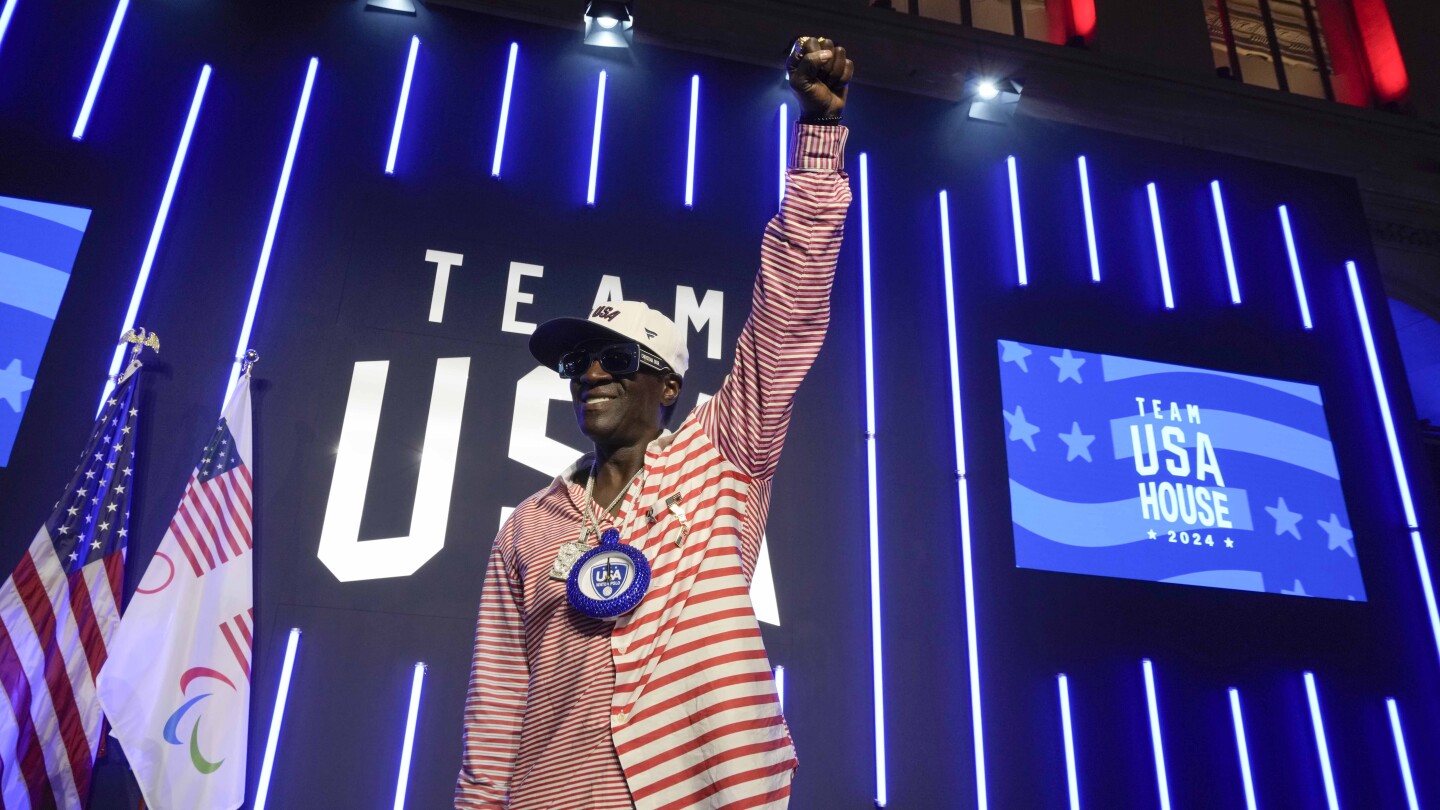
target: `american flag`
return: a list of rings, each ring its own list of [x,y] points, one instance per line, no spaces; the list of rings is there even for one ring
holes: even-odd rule
[[[135,405],[136,374],[113,390],[94,426],[82,458],[62,496],[0,591],[0,676],[9,710],[0,709],[0,799],[7,810],[30,808],[81,808],[88,800],[93,764],[104,729],[94,680],[107,660],[107,646],[119,621],[132,485],[138,411]]]

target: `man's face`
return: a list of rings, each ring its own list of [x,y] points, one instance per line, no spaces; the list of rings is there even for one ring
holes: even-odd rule
[[[673,404],[679,393],[681,382],[676,374],[655,371],[643,366],[635,373],[612,375],[604,370],[598,360],[593,360],[585,373],[570,380],[570,390],[578,424],[582,432],[596,444],[621,445],[649,442],[662,428],[661,408]],[[609,345],[612,341],[590,341],[579,345],[578,349],[593,350]]]

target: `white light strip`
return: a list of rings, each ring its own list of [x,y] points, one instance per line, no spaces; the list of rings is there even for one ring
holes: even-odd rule
[[[385,174],[394,175],[396,159],[404,123],[416,59],[420,43],[418,36],[412,36],[399,100],[396,111],[385,169]]]
[[[1015,156],[1008,156],[1007,161],[1012,218],[1017,266],[1018,281],[1019,285],[1024,286],[1028,284],[1028,279],[1022,221],[1017,162]]]
[[[187,154],[194,128],[198,118],[211,74],[211,67],[207,64],[202,67],[186,120],[156,216],[134,288],[119,334],[127,333],[134,325],[155,259],[159,244]],[[115,349],[107,376],[114,378],[119,372],[127,343],[119,343]],[[107,381],[97,407],[97,416],[114,387],[113,381]]]
[[[239,338],[236,345],[232,370],[223,402],[228,402],[238,380],[241,359],[248,348],[254,318],[262,292],[285,199],[319,63],[317,58],[311,57],[294,119],[280,178],[278,182],[264,240]]]
[[[694,195],[694,180],[698,115],[699,83],[699,75],[692,75],[686,173],[685,198],[685,205],[688,209],[693,207]]]
[[[513,84],[518,52],[518,43],[512,42],[510,48],[502,101],[492,164],[492,177],[499,178],[509,115]]]
[[[1227,274],[1232,303],[1237,305],[1243,302],[1238,283],[1238,277],[1234,259],[1221,187],[1219,180],[1213,180],[1210,185],[1216,218]]]
[[[788,104],[782,103],[779,107],[778,170],[778,205],[782,208],[786,186],[786,172],[788,165],[788,137],[789,133],[788,120]]]
[[[120,0],[116,7],[108,33],[95,67],[90,83],[72,134],[74,140],[79,141],[83,139],[92,109],[100,88],[130,0]]]
[[[972,562],[968,494],[959,370],[958,335],[955,301],[948,192],[943,190],[939,194],[944,282],[950,367],[951,394],[956,466],[968,660],[972,727],[978,807],[983,810],[988,806],[985,762],[977,630]]]
[[[1152,662],[1148,659],[1142,660],[1146,691],[1147,705],[1154,761],[1157,779],[1157,788],[1161,810],[1170,810],[1170,800],[1166,767],[1165,763],[1160,721]]]
[[[1405,741],[1398,711],[1398,707],[1394,698],[1386,698],[1386,705],[1396,749],[1397,758],[1406,794],[1408,810],[1419,810],[1419,805],[1408,755],[1408,751]]]
[[[1248,747],[1241,709],[1240,697],[1237,689],[1231,687],[1228,691],[1239,762],[1245,794],[1247,810],[1257,810]]]
[[[1168,259],[1160,213],[1157,189],[1156,184],[1152,182],[1147,185],[1147,190],[1152,221],[1152,225],[1160,271],[1165,307],[1169,309],[1174,309],[1174,303],[1170,277]]]
[[[1058,676],[1058,686],[1064,738],[1066,763],[1068,793],[1071,810],[1079,810],[1080,806],[1077,772],[1072,731],[1072,724],[1068,685],[1068,677],[1063,673]]]
[[[301,632],[298,628],[291,628],[289,635],[279,685],[272,713],[270,729],[268,735],[257,786],[254,810],[264,810],[268,796],[277,745],[282,723]]]
[[[417,662],[414,667],[407,719],[393,810],[403,810],[407,791],[413,750],[413,742],[426,666],[423,662]]]
[[[591,157],[586,201],[589,206],[595,206],[597,180],[605,95],[607,76],[606,71],[600,70],[598,78],[595,112],[593,129]]]
[[[883,667],[879,556],[878,473],[876,447],[875,386],[873,352],[873,323],[871,281],[871,258],[868,180],[868,155],[862,152],[860,156],[863,321],[864,329],[866,415],[866,440],[868,476],[870,595],[872,642],[872,660],[876,777],[876,806],[885,807],[887,799]]]
[[[13,13],[17,0],[8,0],[0,11],[0,43],[2,43]]]
[[[1339,806],[1328,749],[1313,672],[1305,671],[1304,676],[1305,684],[1318,755],[1321,767],[1329,810],[1339,810]]]
[[[777,665],[774,669],[774,676],[780,706],[783,712],[785,698],[785,670],[783,666]]]
[[[1440,615],[1426,555],[1411,495],[1408,477],[1402,460],[1390,405],[1380,366],[1363,295],[1360,286],[1356,264],[1352,261],[1346,263],[1349,281],[1385,432],[1389,451],[1411,539],[1431,629],[1438,653],[1440,653]]]
[[[1308,330],[1313,328],[1308,302],[1287,209],[1286,205],[1280,205],[1278,210],[1286,243],[1289,261],[1295,286],[1304,328]]]
[[[1101,282],[1101,276],[1096,235],[1093,214],[1092,202],[1088,172],[1087,158],[1082,155],[1077,161],[1082,193],[1082,198],[1086,224],[1087,239],[1092,281]]]

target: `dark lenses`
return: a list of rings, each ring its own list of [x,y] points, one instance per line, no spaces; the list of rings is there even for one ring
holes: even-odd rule
[[[571,379],[583,376],[588,370],[592,362],[598,361],[605,372],[612,375],[632,374],[638,370],[640,353],[639,346],[634,343],[609,345],[595,350],[578,349],[567,353],[560,358],[557,370],[562,378]]]

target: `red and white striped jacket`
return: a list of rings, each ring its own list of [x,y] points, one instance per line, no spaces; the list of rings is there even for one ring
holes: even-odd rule
[[[454,806],[460,810],[579,810],[583,808],[784,808],[796,761],[749,594],[768,509],[770,486],[790,419],[795,392],[819,352],[829,322],[829,299],[851,193],[843,169],[844,127],[797,126],[783,206],[765,230],[750,316],[739,337],[733,368],[716,395],[691,413],[676,432],[664,434],[648,446],[638,488],[632,484],[616,517],[593,504],[595,518],[645,554],[653,570],[650,589],[636,610],[614,622],[588,618],[568,606],[564,584],[547,576],[560,545],[578,538],[585,498],[573,475],[591,463],[586,456],[515,510],[494,543],[483,585],[464,720],[464,753]],[[691,527],[683,542],[677,517],[663,509],[663,500],[679,493]]]

